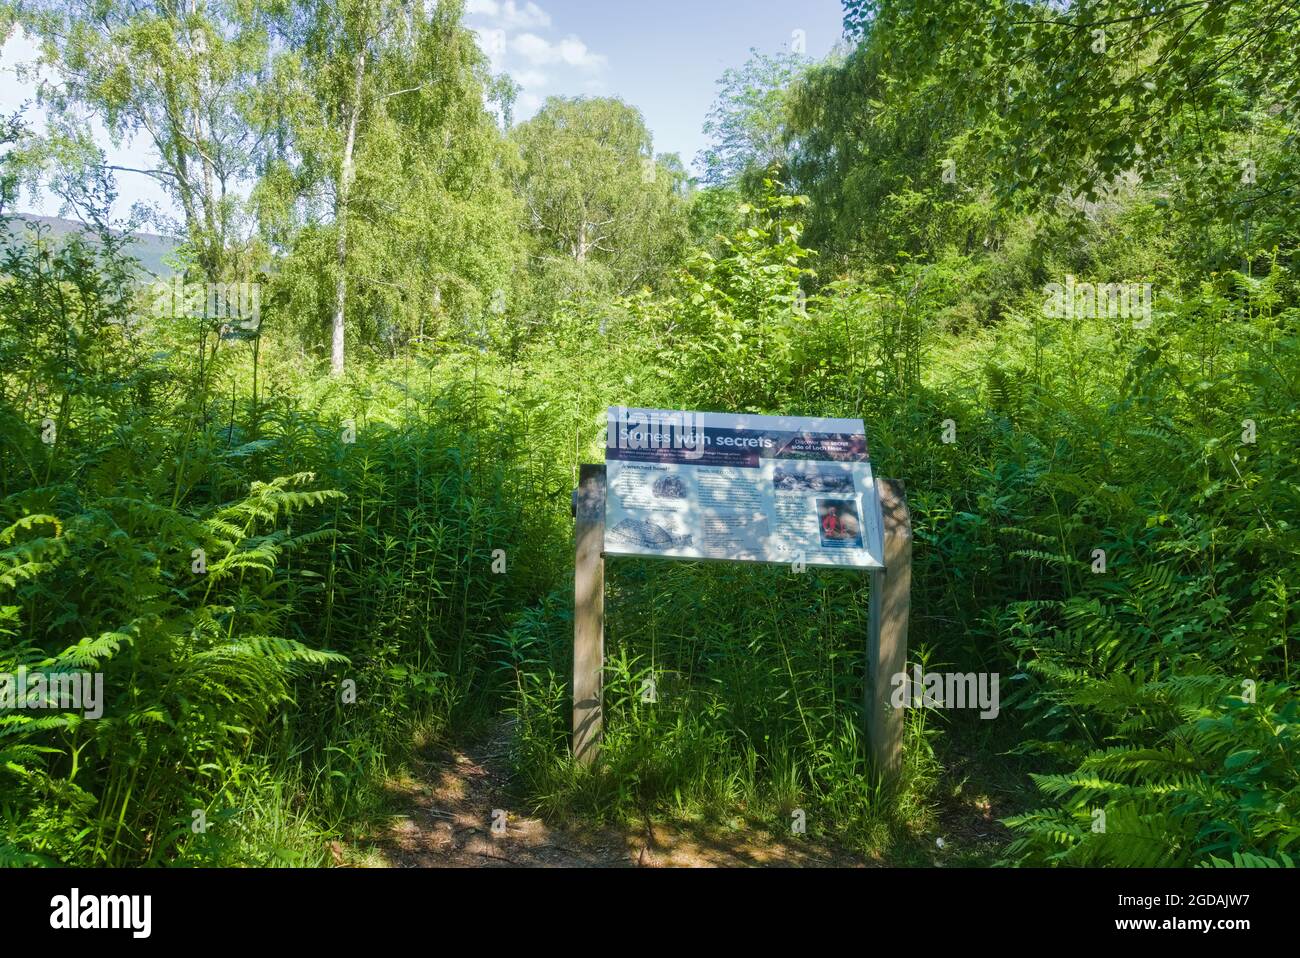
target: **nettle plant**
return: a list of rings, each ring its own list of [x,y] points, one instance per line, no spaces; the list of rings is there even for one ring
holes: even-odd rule
[[[719,238],[717,255],[702,248],[694,253],[681,275],[675,294],[653,305],[646,300],[636,304],[650,313],[659,331],[653,348],[661,352],[671,377],[688,393],[681,400],[692,408],[714,408],[741,411],[759,411],[780,407],[786,398],[794,326],[807,320],[807,305],[800,283],[814,274],[803,264],[812,254],[800,245],[801,227],[795,214],[807,201],[806,197],[782,195],[779,184],[767,179],[763,198],[757,204],[743,203],[739,208],[740,227],[730,236]]]
[[[0,672],[91,672],[103,675],[103,715],[92,719],[79,712],[17,707],[0,712],[0,861],[13,863],[126,864],[206,857],[190,824],[194,808],[220,813],[242,789],[239,772],[268,720],[291,698],[298,673],[345,660],[302,641],[288,629],[293,577],[283,567],[288,555],[333,537],[320,508],[343,494],[319,488],[310,472],[242,484],[243,492],[222,502],[212,477],[245,454],[205,440],[177,447],[189,407],[158,358],[148,358],[135,338],[134,273],[118,239],[104,228],[96,248],[76,238],[56,249],[39,242],[13,244],[2,261],[0,342],[6,361],[0,386]]]

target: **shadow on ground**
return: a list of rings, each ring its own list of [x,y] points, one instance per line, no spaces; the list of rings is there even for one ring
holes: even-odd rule
[[[331,849],[339,865],[409,868],[448,867],[874,867],[881,863],[813,842],[784,840],[765,830],[656,823],[647,827],[571,829],[553,827],[512,807],[508,786],[508,734],[503,732],[479,745],[436,752],[424,756],[412,775],[390,781],[388,789],[395,808],[402,809],[381,830],[347,849],[336,842]]]

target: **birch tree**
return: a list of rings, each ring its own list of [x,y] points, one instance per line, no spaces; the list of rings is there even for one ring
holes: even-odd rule
[[[560,256],[581,267],[596,262],[609,270],[615,291],[626,292],[647,281],[680,254],[686,238],[686,173],[676,156],[655,157],[650,134],[639,111],[613,98],[570,99],[550,98],[537,116],[512,131],[525,165],[518,187],[542,258]]]
[[[49,112],[51,123],[48,139],[50,154],[76,158],[82,164],[99,164],[116,173],[147,176],[156,180],[179,207],[200,268],[209,283],[227,279],[243,236],[244,206],[239,188],[251,177],[253,158],[259,148],[259,134],[244,117],[250,91],[266,67],[267,38],[248,0],[37,0],[25,8],[21,22],[41,41],[39,99]],[[92,120],[99,119],[115,143],[132,142],[145,146],[139,166],[107,165],[93,143]]]
[[[503,140],[486,107],[491,85],[484,58],[461,21],[462,4],[447,0],[427,7],[416,0],[309,0],[285,4],[273,12],[274,33],[283,48],[259,109],[277,135],[270,140],[264,178],[255,197],[264,228],[276,243],[295,253],[285,267],[297,297],[317,297],[315,277],[328,268],[333,294],[328,305],[332,375],[343,374],[348,340],[363,324],[349,321],[350,310],[362,307],[365,328],[393,343],[432,335],[436,323],[449,312],[475,310],[508,284],[513,251],[519,245],[517,204],[510,196]]]

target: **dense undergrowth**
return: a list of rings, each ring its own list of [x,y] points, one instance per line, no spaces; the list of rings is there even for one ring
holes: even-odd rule
[[[3,671],[92,669],[105,673],[104,718],[10,712],[2,719],[6,861],[79,863],[317,863],[324,839],[382,807],[382,782],[418,741],[513,716],[518,785],[525,800],[554,820],[623,821],[655,815],[732,819],[737,814],[774,827],[804,809],[809,833],[877,851],[932,827],[941,772],[934,739],[950,721],[973,722],[982,741],[1037,756],[1042,809],[1013,816],[1012,860],[1121,864],[1283,861],[1297,833],[1296,709],[1289,646],[1300,478],[1291,439],[1297,426],[1296,292],[1288,270],[1276,261],[1260,279],[1228,274],[1167,298],[1149,331],[1113,319],[1049,321],[1027,308],[1002,323],[944,343],[906,296],[941,313],[946,284],[837,288],[795,307],[800,257],[787,203],[750,211],[751,221],[720,257],[700,260],[675,298],[628,301],[598,317],[573,307],[548,336],[511,362],[451,343],[331,381],[303,375],[293,351],[219,338],[200,324],[127,322],[128,282],[103,256],[72,246],[52,258],[14,247],[4,288]],[[606,404],[867,415],[878,472],[907,479],[917,538],[912,657],[931,667],[1000,672],[1005,696],[997,735],[978,720],[910,712],[905,777],[898,790],[880,788],[864,763],[861,698],[866,588],[848,574],[629,561],[611,564],[605,758],[593,774],[568,760],[569,493],[579,461],[599,460]],[[701,364],[717,362],[730,376],[707,377]]]
[[[978,864],[1185,866],[1293,865],[1300,831],[1300,752],[1294,634],[1300,579],[1300,221],[1296,217],[1294,17],[1270,0],[1259,24],[1242,4],[1174,4],[1110,18],[1109,60],[1076,42],[1082,26],[1048,4],[959,0],[847,4],[848,52],[782,74],[787,86],[716,114],[742,175],[692,194],[680,163],[655,154],[641,115],[617,100],[551,101],[532,122],[498,125],[487,104],[511,107],[450,0],[427,23],[395,14],[374,74],[347,83],[349,36],[381,8],[359,0],[364,17],[333,22],[300,5],[210,5],[209,43],[249,43],[225,86],[200,71],[176,79],[242,137],[168,141],[182,171],[237,142],[275,143],[266,155],[221,155],[259,182],[240,219],[227,197],[191,217],[178,268],[194,282],[257,281],[263,290],[259,328],[225,329],[199,303],[160,313],[139,286],[127,242],[104,225],[108,179],[64,175],[73,205],[99,226],[91,242],[18,235],[0,256],[0,676],[102,674],[102,712],[0,709],[0,865],[318,865],[336,838],[365,840],[388,812],[386,786],[422,745],[508,730],[517,799],[555,823],[637,824],[662,817],[784,833],[800,811],[810,836],[889,862],[923,860],[969,773],[1009,832]],[[999,713],[909,709],[902,780],[885,788],[868,767],[862,734],[866,582],[852,573],[622,560],[608,563],[606,725],[602,762],[584,771],[568,756],[572,625],[572,491],[580,463],[602,461],[609,405],[864,418],[876,474],[904,480],[916,535],[909,659],[929,669],[999,675]],[[106,56],[137,25],[52,1],[80,27],[70,50],[59,19],[29,19],[70,84],[51,105],[142,123],[158,105]],[[55,137],[34,142],[16,119],[0,122],[0,213],[33,163],[86,156]],[[1147,313],[1092,295],[1081,310],[1049,308],[1062,284],[1147,289]],[[162,5],[141,56],[184,56],[196,33]],[[774,111],[779,157],[743,149],[755,101]],[[342,118],[363,113],[347,90],[370,103],[355,155],[336,156]],[[300,115],[270,108],[292,92]]]

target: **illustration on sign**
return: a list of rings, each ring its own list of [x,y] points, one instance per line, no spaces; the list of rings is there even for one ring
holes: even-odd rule
[[[862,420],[699,413],[613,407],[608,412],[606,463],[607,487],[605,553],[614,554],[882,569],[881,515]]]

